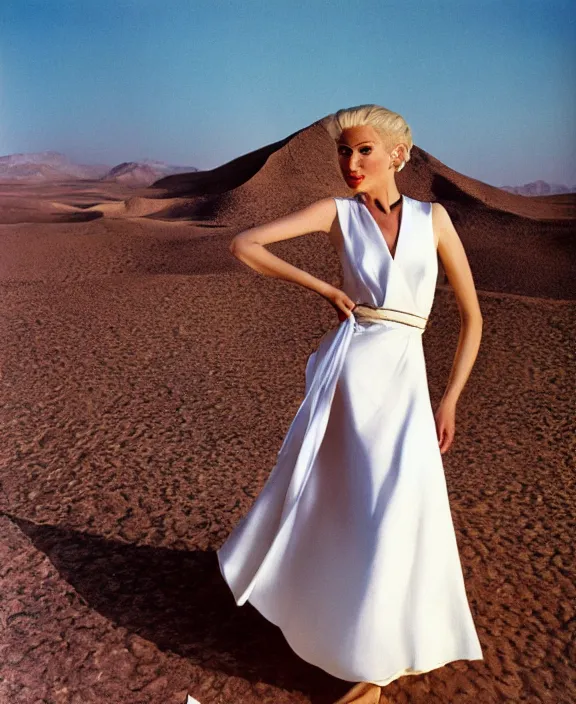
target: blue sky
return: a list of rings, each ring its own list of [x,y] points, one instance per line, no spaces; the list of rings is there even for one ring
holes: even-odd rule
[[[291,134],[338,108],[368,103],[378,103],[402,114],[411,126],[415,143],[454,169],[493,185],[517,185],[538,179],[576,185],[576,6],[569,0],[348,0],[2,0],[0,7],[0,155],[57,149],[79,162],[115,164],[148,157],[207,170]]]

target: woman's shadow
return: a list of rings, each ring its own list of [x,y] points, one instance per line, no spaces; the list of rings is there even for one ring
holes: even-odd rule
[[[265,682],[290,691],[299,690],[317,704],[329,704],[350,688],[351,684],[332,677],[320,669],[303,661],[291,650],[279,628],[269,622],[248,602],[238,608],[221,574],[215,553],[199,551],[188,552],[127,544],[56,526],[38,524],[6,514],[24,532],[38,550],[46,554],[64,580],[72,586],[90,607],[118,625],[157,645],[159,649],[176,653],[205,668],[219,671],[254,682]]]

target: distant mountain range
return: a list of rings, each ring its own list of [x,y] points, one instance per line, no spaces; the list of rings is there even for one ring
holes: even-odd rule
[[[571,193],[576,193],[576,185],[569,187],[563,184],[551,184],[542,180],[538,180],[533,182],[525,184],[521,186],[501,186],[502,189],[512,193],[528,196],[538,196]]]
[[[19,153],[0,157],[0,181],[17,181],[25,183],[42,183],[55,181],[81,179],[113,181],[132,186],[140,187],[149,185],[160,178],[174,174],[200,171],[197,167],[175,165],[160,161],[147,159],[121,163],[115,166],[103,164],[76,164],[63,154],[55,151],[45,151],[34,153]]]
[[[196,167],[169,164],[158,160],[144,159],[137,161],[123,162],[114,166],[103,164],[82,164],[74,163],[62,153],[54,151],[45,151],[34,153],[17,153],[0,157],[0,181],[17,181],[28,183],[80,179],[114,181],[130,186],[140,187],[150,185],[162,177],[174,174],[196,172],[201,171]],[[519,186],[500,186],[501,189],[511,193],[528,196],[541,196],[576,192],[576,185],[569,187],[563,184],[551,184],[542,180],[539,180]]]

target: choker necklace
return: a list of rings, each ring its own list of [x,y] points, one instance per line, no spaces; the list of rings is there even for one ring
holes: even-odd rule
[[[399,196],[401,197],[389,206],[391,210],[402,201],[402,196]],[[379,199],[375,199],[375,203],[378,208],[383,212],[385,212],[384,209],[378,200]]]
[[[396,206],[401,203],[403,197],[401,194],[400,198],[393,203],[389,206],[391,211],[395,206]],[[385,212],[382,206],[378,200],[379,199],[374,199],[374,201],[377,207],[383,212]],[[359,193],[358,195],[363,198],[364,194],[363,193]]]

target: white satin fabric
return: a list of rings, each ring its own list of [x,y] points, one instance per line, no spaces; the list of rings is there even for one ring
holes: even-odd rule
[[[276,463],[255,502],[218,551],[219,567],[239,606],[248,601],[281,630],[290,646],[302,658],[340,679],[385,685],[402,675],[423,673],[457,659],[484,659],[467,600],[427,382],[421,329],[393,321],[358,321],[352,315],[324,335],[306,363],[306,394],[282,443]],[[340,254],[344,275],[343,290],[354,300],[428,316],[433,302],[438,267],[433,233],[431,204],[403,196],[401,224],[394,259],[369,209],[356,198],[335,198],[345,246]]]

